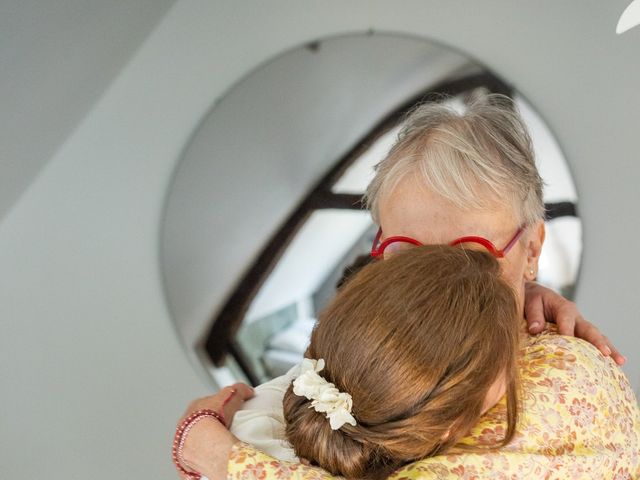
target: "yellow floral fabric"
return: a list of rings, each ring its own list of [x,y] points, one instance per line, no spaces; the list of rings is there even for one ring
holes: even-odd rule
[[[640,479],[640,412],[637,401],[627,379],[621,370],[611,359],[603,357],[598,350],[580,339],[558,335],[549,330],[527,340],[520,366],[523,395],[521,412],[517,434],[512,442],[498,451],[435,456],[407,465],[393,474],[389,480],[444,479],[591,479]],[[228,479],[278,479],[327,480],[333,477],[320,469],[277,460],[262,453],[243,442],[234,447],[228,463]],[[463,442],[472,445],[490,444],[504,435],[506,413],[504,399],[485,415]]]

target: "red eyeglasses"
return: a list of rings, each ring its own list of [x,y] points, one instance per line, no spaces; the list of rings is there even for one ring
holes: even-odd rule
[[[371,256],[377,258],[387,258],[397,252],[416,247],[423,246],[422,243],[410,237],[402,236],[396,236],[390,237],[381,242],[382,229],[379,229],[374,240],[371,251]],[[464,248],[472,248],[479,246],[484,248],[496,258],[503,258],[516,243],[526,229],[524,225],[519,228],[515,234],[505,247],[501,249],[496,248],[492,242],[483,237],[477,236],[467,236],[461,237],[449,243],[450,246],[460,246]]]

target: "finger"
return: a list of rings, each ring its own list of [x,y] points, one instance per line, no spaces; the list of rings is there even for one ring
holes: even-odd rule
[[[525,316],[529,333],[534,334],[540,333],[543,329],[545,324],[543,303],[540,296],[534,296],[525,301]]]
[[[246,384],[242,383],[237,383],[232,386],[232,388],[235,388],[237,392],[242,398],[245,401],[255,396],[255,392],[253,388]]]
[[[605,356],[609,356],[612,354],[612,350],[607,339],[594,325],[580,317],[576,325],[576,336],[590,343],[600,350],[601,353]]]
[[[558,332],[560,335],[571,336],[579,336],[577,332],[577,319],[581,318],[578,313],[577,308],[575,308],[573,303],[565,304],[565,307],[558,312],[555,320],[558,328]]]
[[[610,356],[617,364],[621,366],[625,364],[626,358],[617,350],[609,339],[609,338],[605,336],[598,332],[601,336],[594,345],[602,352],[604,356]]]
[[[627,360],[625,356],[623,356],[610,342],[609,344],[609,348],[610,346],[612,352],[611,356],[616,363],[617,364],[621,366],[625,364]]]
[[[220,393],[225,395],[224,399],[221,406],[228,427],[231,426],[235,413],[241,408],[245,401],[253,397],[254,393],[253,389],[247,385],[242,383],[237,383],[231,387],[227,387]]]

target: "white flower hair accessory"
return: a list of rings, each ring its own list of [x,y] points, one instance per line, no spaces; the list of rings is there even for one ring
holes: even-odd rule
[[[352,405],[352,398],[350,394],[339,391],[334,384],[329,382],[318,374],[324,367],[325,363],[323,359],[315,360],[305,358],[299,366],[299,372],[297,377],[293,382],[293,391],[295,395],[302,396],[312,401],[310,407],[321,413],[325,413],[330,422],[330,426],[332,430],[338,430],[346,423],[355,426],[356,422],[355,418],[351,415]]]

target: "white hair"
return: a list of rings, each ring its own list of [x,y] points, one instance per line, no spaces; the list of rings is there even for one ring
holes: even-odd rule
[[[396,142],[385,159],[376,166],[376,175],[367,188],[365,200],[374,220],[379,223],[379,206],[380,198],[391,193],[402,179],[412,175],[432,191],[463,209],[487,209],[506,204],[513,212],[518,223],[530,225],[544,218],[543,183],[536,167],[531,140],[524,124],[512,100],[502,94],[484,94],[471,100],[465,111],[461,113],[443,103],[428,103],[420,105],[408,114]]]

